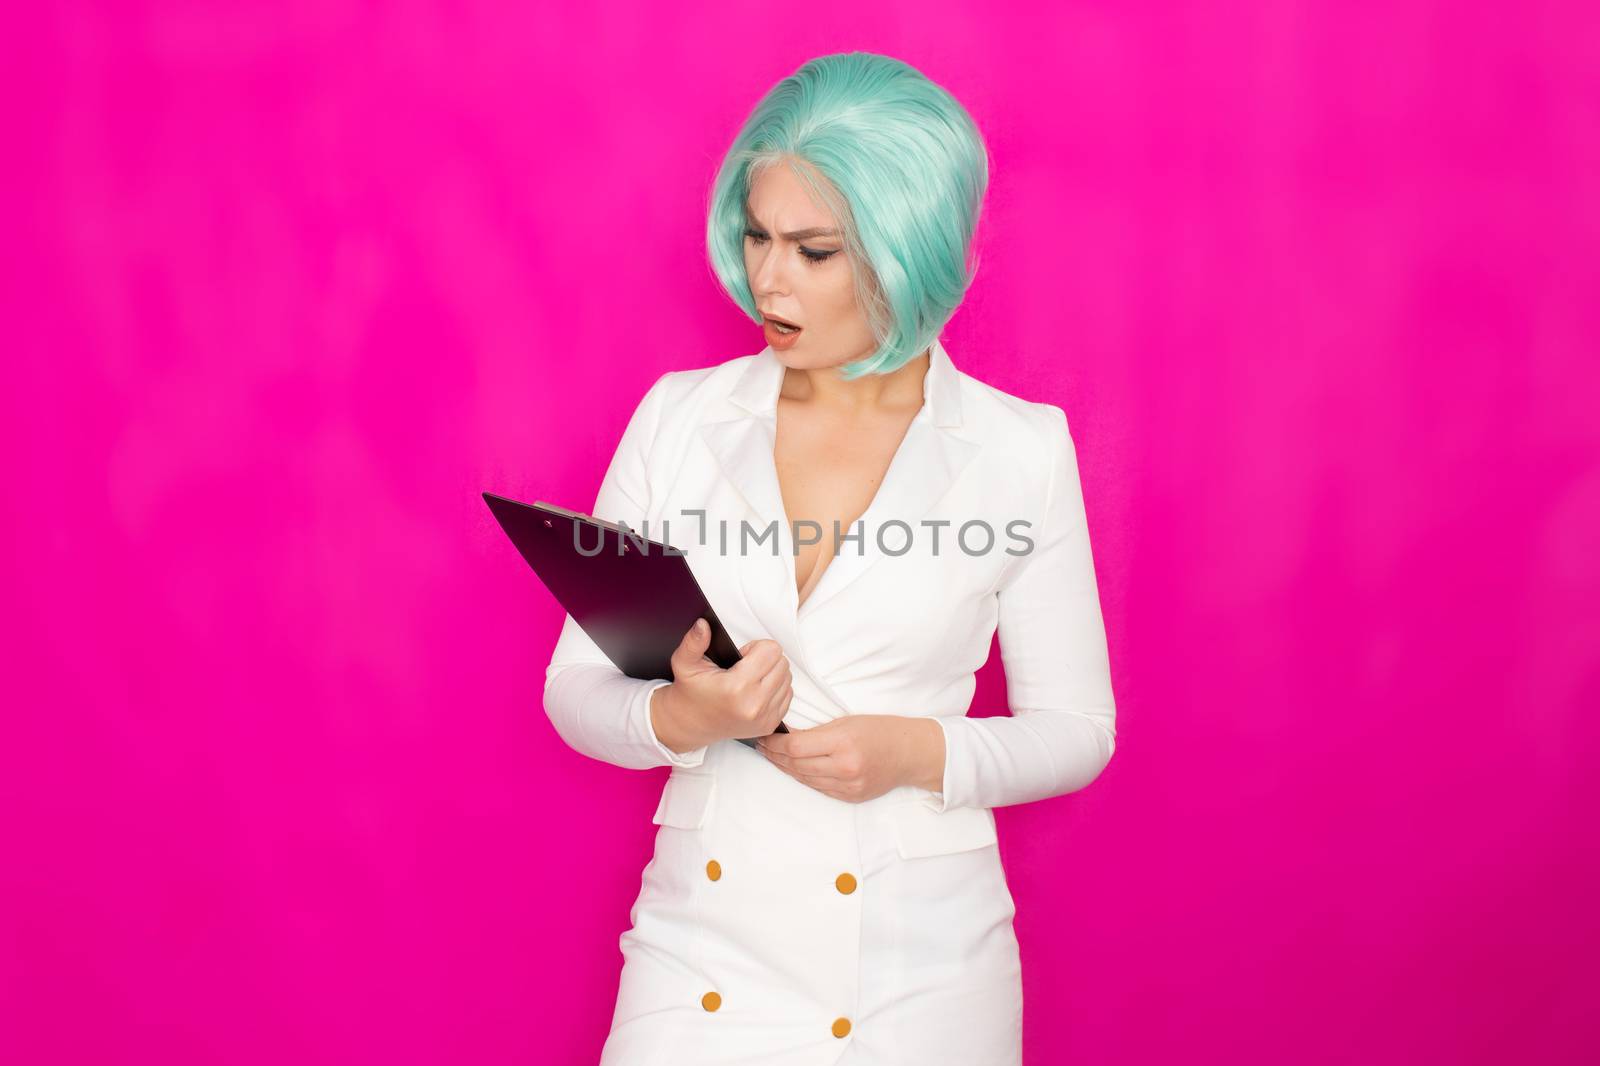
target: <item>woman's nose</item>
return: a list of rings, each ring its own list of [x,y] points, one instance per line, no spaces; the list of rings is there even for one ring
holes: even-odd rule
[[[775,248],[770,248],[759,253],[751,280],[752,288],[759,294],[786,292],[786,278],[781,261],[782,257]]]

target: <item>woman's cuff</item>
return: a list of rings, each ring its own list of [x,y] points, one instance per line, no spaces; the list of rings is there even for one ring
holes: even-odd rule
[[[959,805],[951,802],[952,798],[950,788],[952,783],[951,768],[955,754],[954,747],[956,730],[950,726],[957,719],[934,715],[933,719],[940,727],[944,740],[944,758],[940,790],[932,793],[924,800],[925,804],[935,811],[942,812],[952,806]]]
[[[651,713],[652,694],[657,690],[673,682],[659,679],[655,683],[642,687],[633,713],[636,721],[642,718],[641,732],[646,736],[661,760],[660,764],[691,768],[700,766],[703,762],[709,746],[701,746],[682,753],[675,751],[664,744],[656,734]]]

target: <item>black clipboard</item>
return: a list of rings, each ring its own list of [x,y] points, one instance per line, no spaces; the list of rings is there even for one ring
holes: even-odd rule
[[[706,657],[726,670],[743,658],[717,617],[681,551],[621,525],[542,501],[527,503],[483,491],[484,500],[525,561],[576,622],[622,673],[633,678],[672,680],[671,654],[696,618],[704,617],[712,629]],[[780,721],[775,732],[788,733],[788,727]],[[755,738],[737,738],[754,748]]]

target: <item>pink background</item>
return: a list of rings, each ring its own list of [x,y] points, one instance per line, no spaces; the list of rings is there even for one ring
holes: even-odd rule
[[[811,55],[856,48],[896,54],[953,90],[986,130],[995,160],[977,285],[945,335],[957,366],[1001,388],[1065,408],[1078,445],[1119,698],[1119,753],[1087,792],[998,812],[1023,952],[1030,1063],[1573,1063],[1600,1055],[1595,761],[1600,754],[1600,371],[1600,23],[1591,4],[1331,3],[1056,5],[822,3],[704,13],[654,5],[361,5],[47,4],[22,8],[4,42],[7,384],[1,392],[8,701],[0,765],[0,1060],[18,1063],[574,1063],[594,1060],[604,1037],[663,770],[628,773],[565,749],[540,709],[541,684],[561,615],[494,525],[479,491],[588,505],[631,408],[657,375],[760,350],[762,338],[714,286],[703,254],[704,193],[716,162],[759,95]],[[983,673],[974,714],[1005,706],[997,654]]]

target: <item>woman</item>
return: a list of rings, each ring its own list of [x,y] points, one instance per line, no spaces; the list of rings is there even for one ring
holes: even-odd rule
[[[997,848],[992,808],[1080,790],[1099,774],[1114,752],[1114,709],[1106,646],[1073,444],[1061,408],[1012,397],[957,370],[937,336],[972,280],[972,240],[987,181],[986,150],[968,113],[943,90],[901,61],[854,52],[811,60],[762,99],[729,152],[712,189],[707,237],[713,268],[731,296],[765,330],[765,349],[714,366],[663,374],[638,404],[602,483],[593,512],[680,548],[744,658],[726,671],[702,656],[710,638],[697,620],[674,653],[672,682],[624,677],[568,616],[548,670],[544,705],[562,739],[582,753],[627,768],[672,767],[655,814],[656,847],[620,943],[625,963],[603,1064],[1007,1064],[1020,1062],[1022,1001],[1014,909]],[[1012,717],[966,718],[975,678],[998,627]]]

